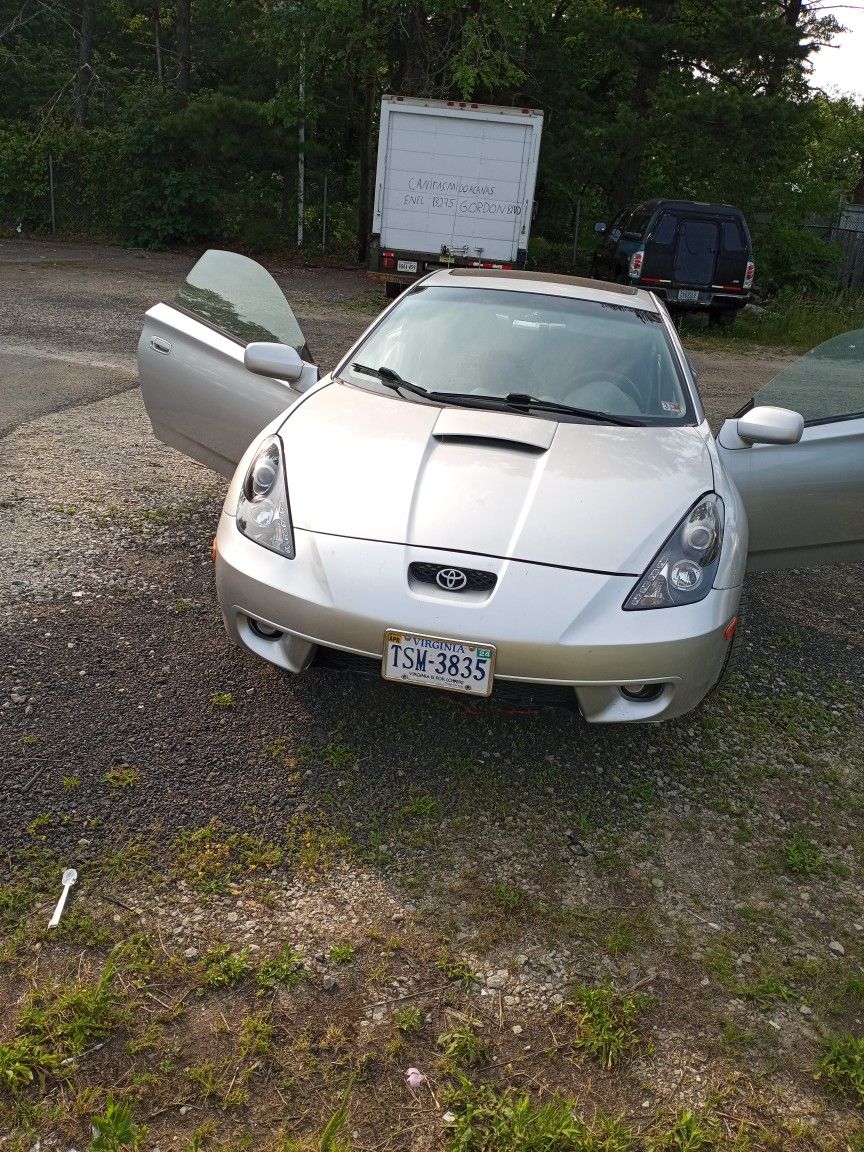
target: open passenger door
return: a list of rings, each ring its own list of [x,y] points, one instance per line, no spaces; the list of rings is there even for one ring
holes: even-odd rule
[[[157,304],[147,312],[137,351],[139,377],[144,403],[157,438],[212,469],[229,476],[256,435],[318,380],[318,375],[302,333],[288,303],[272,276],[254,261],[236,253],[210,250],[195,264],[172,304]]]
[[[829,340],[793,363],[756,394],[746,409],[724,423],[717,438],[721,460],[743,497],[749,522],[748,570],[799,567],[864,560],[864,328]],[[803,432],[798,420],[799,439],[791,443],[789,412],[778,414],[778,409],[790,409],[803,417]]]

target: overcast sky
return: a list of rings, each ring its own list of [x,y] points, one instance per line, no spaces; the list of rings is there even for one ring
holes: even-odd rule
[[[836,48],[826,47],[812,55],[813,69],[810,85],[832,92],[836,90],[843,94],[850,94],[864,100],[864,0],[846,0],[852,7],[829,7],[824,11],[834,14],[840,23],[850,30],[835,37]]]

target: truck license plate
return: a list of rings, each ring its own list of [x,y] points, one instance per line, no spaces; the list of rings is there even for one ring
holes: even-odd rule
[[[382,662],[382,675],[385,679],[488,697],[492,690],[496,648],[488,644],[468,642],[387,629]]]
[[[678,302],[698,302],[699,296],[699,292],[696,290],[678,290]]]
[[[418,268],[418,262],[415,260],[397,260],[397,272],[403,272],[416,273]]]

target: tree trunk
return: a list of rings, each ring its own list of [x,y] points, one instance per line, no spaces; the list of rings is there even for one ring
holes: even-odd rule
[[[784,49],[778,50],[771,63],[765,89],[766,95],[773,96],[780,94],[789,78],[789,68],[795,60],[801,61],[798,35],[790,38],[788,46]],[[783,5],[782,23],[791,31],[797,31],[804,7],[804,0],[786,0]]]
[[[153,9],[154,36],[156,61],[158,83],[160,88],[163,86],[163,68],[160,21],[160,12],[158,2]]]
[[[653,98],[666,66],[666,60],[655,36],[651,32],[671,22],[674,17],[677,0],[644,0],[639,5],[645,19],[647,33],[637,52],[637,72],[629,100],[630,110],[639,123],[628,144],[621,149],[611,184],[609,200],[616,211],[632,203],[639,181],[647,142],[650,134],[647,129]]]
[[[92,81],[92,63],[95,15],[95,0],[83,0],[82,11],[75,107],[75,124],[79,127],[85,127],[88,119],[89,94]]]
[[[178,61],[179,67],[177,81],[177,87],[180,92],[188,95],[190,88],[191,62],[191,0],[176,0],[176,37]]]

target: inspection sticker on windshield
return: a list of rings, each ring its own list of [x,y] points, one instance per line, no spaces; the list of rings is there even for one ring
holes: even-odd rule
[[[492,691],[496,648],[488,644],[468,642],[388,629],[385,635],[382,675],[385,679],[487,697]]]
[[[666,400],[661,400],[661,406],[664,411],[677,414],[680,414],[682,407],[679,402]]]
[[[417,272],[418,266],[417,261],[405,260],[397,260],[397,272]]]

